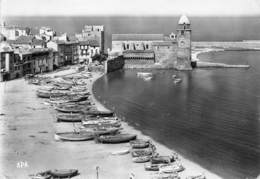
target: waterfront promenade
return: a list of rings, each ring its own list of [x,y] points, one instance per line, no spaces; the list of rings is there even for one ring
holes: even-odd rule
[[[54,132],[61,131],[72,130],[72,126],[60,123],[56,123],[55,112],[53,108],[47,105],[43,99],[37,98],[35,92],[39,86],[30,85],[23,79],[18,79],[0,84],[1,98],[1,117],[1,129],[0,140],[2,144],[0,156],[0,162],[2,165],[0,168],[0,178],[28,178],[28,174],[34,174],[40,171],[51,169],[74,168],[79,169],[80,175],[74,178],[97,178],[96,173],[97,166],[99,171],[99,178],[113,179],[117,179],[129,178],[130,174],[134,174],[135,178],[144,179],[152,178],[154,173],[144,171],[144,164],[133,163],[130,154],[114,156],[111,152],[117,151],[129,148],[129,144],[98,144],[93,141],[79,142],[63,142],[55,141],[54,136]],[[184,178],[189,175],[205,174],[207,178],[214,179],[219,177],[187,159],[181,157],[182,164],[187,169],[179,175]],[[125,132],[137,134],[138,138],[145,139],[149,138],[125,123],[124,121],[122,126]],[[172,153],[172,150],[154,141],[153,142],[156,146],[159,153],[163,155],[168,155]],[[104,74],[97,72],[92,72],[92,78],[89,79],[88,85],[88,89],[92,92],[92,84]],[[51,73],[51,75],[62,75],[76,72],[70,69],[64,71]],[[92,93],[92,102],[101,110],[105,108],[94,97]]]

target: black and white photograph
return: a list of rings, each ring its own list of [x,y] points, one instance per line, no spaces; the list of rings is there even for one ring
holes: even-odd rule
[[[260,0],[0,0],[0,179],[190,179],[260,179]]]

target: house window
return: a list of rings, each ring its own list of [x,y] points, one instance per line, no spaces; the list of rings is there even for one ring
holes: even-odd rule
[[[181,30],[181,35],[184,35],[184,30]]]
[[[129,49],[129,44],[127,44],[127,49]]]
[[[147,43],[146,45],[146,49],[149,49],[149,45]]]

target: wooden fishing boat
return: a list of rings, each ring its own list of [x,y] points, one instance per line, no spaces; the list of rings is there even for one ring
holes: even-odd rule
[[[105,128],[96,128],[92,129],[92,131],[95,136],[106,135],[114,135],[119,132],[120,129],[115,127],[109,127]]]
[[[131,160],[133,160],[133,162],[138,163],[145,163],[150,161],[150,156],[141,156],[139,157],[135,157]]]
[[[123,150],[111,152],[112,155],[124,155],[129,153],[130,152],[129,149],[124,149],[126,150]]]
[[[56,133],[55,135],[55,139],[66,141],[85,141],[94,139],[94,137],[93,133],[89,132],[66,132],[62,133]]]
[[[88,111],[86,114],[90,116],[98,116],[109,117],[114,115],[114,112],[112,111],[103,111],[91,110],[93,111]]]
[[[104,122],[100,123],[86,124],[83,123],[82,125],[87,128],[103,128],[101,127],[105,128],[110,127],[114,127],[119,128],[121,125],[121,123],[117,121],[113,122]]]
[[[136,139],[138,140],[134,140],[130,142],[131,147],[134,148],[138,149],[139,148],[145,148],[149,147],[150,143],[150,141],[141,139]]]
[[[58,111],[66,113],[81,113],[85,111],[86,110],[88,109],[81,106],[80,106],[76,105],[78,106],[72,105],[60,105],[55,108],[57,111]]]
[[[203,174],[199,174],[201,175],[191,176],[189,176],[185,179],[206,179],[206,176]]]
[[[78,175],[78,170],[76,169],[61,169],[57,170],[58,169],[54,170],[51,170],[50,173],[52,176],[52,177],[57,178],[68,178]]]
[[[58,122],[81,122],[84,117],[81,113],[58,113],[56,117]]]
[[[132,140],[136,139],[137,136],[132,134],[117,134],[115,135],[104,135],[97,137],[98,142],[103,143],[121,143],[128,142]]]
[[[160,165],[159,168],[159,172],[162,173],[172,173],[181,172],[185,170],[185,168],[179,163],[174,163],[172,164],[168,164]]]
[[[146,164],[144,167],[146,171],[159,171],[159,164]]]
[[[154,152],[153,149],[149,148],[144,148],[146,149],[132,149],[131,152],[132,157],[133,157],[148,156],[153,155]]]
[[[154,164],[165,164],[170,163],[175,161],[175,159],[173,155],[169,155],[171,156],[153,156],[151,159],[151,163]]]

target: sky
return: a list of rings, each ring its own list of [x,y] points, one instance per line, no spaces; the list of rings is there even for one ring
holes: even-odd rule
[[[151,15],[175,15],[186,14],[192,16],[251,16],[260,15],[260,0],[0,0],[1,4],[0,11],[3,16],[27,16],[36,15],[43,16],[62,15],[66,16],[77,15],[144,15],[142,16]]]

